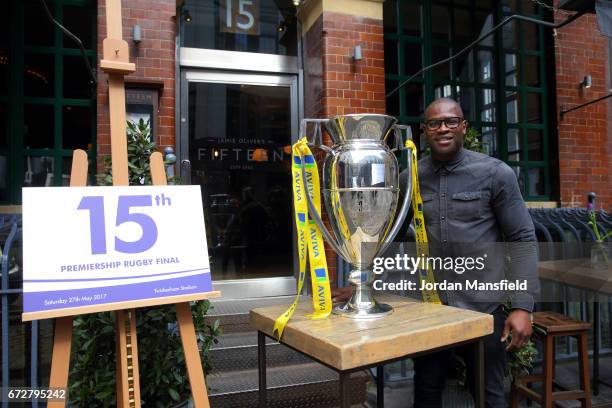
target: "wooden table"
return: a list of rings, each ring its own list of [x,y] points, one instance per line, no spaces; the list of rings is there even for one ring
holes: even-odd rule
[[[368,368],[377,367],[377,393],[378,407],[383,407],[383,384],[382,366],[394,361],[429,353],[471,342],[475,348],[476,386],[476,407],[484,407],[484,347],[482,338],[493,332],[493,317],[490,315],[452,307],[419,302],[397,297],[384,298],[384,302],[393,305],[393,314],[378,319],[368,320],[356,320],[335,315],[319,320],[310,320],[305,316],[313,310],[311,298],[302,298],[294,315],[285,328],[281,343],[316,360],[339,373],[341,408],[349,407],[349,398],[346,385],[351,373]],[[267,398],[266,383],[266,359],[265,336],[275,338],[273,331],[274,320],[288,308],[288,304],[250,310],[250,323],[258,332],[259,398],[259,407],[266,407]]]
[[[539,262],[539,278],[564,284],[570,286],[612,296],[612,262],[606,267],[592,267],[589,259],[582,258],[576,259],[545,261]],[[599,362],[601,316],[599,300],[594,300],[593,305],[593,388],[594,395],[598,395],[600,383],[612,388],[612,384],[604,381],[599,378]]]
[[[562,283],[579,288],[593,291],[608,295],[612,295],[612,259],[608,267],[592,267],[589,259],[584,258],[574,259],[547,261],[538,262],[540,278]]]

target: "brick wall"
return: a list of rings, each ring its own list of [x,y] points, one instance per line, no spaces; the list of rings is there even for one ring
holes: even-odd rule
[[[377,20],[330,12],[324,12],[304,36],[305,58],[305,113],[307,117],[328,117],[336,115],[356,113],[385,113],[383,30],[382,20]],[[355,45],[361,45],[363,58],[360,62],[352,60]]]
[[[381,20],[357,17],[343,14],[327,12],[323,14],[322,48],[323,114],[326,117],[337,115],[356,113],[385,113],[384,79],[383,25]],[[355,45],[361,45],[363,58],[360,62],[352,60]]]
[[[558,123],[560,188],[561,206],[586,206],[586,193],[593,190],[598,196],[597,206],[608,209],[612,207],[612,178],[610,174],[612,163],[612,139],[609,134],[611,128],[611,107],[612,100],[608,99],[567,114]],[[599,32],[595,14],[588,14],[558,30],[555,41],[557,110],[570,108],[608,94],[610,90],[608,40]],[[592,76],[592,88],[583,90],[579,84],[587,73]],[[555,12],[555,22],[563,20],[567,16]]]
[[[325,118],[337,115],[359,113],[385,113],[384,53],[383,48],[383,24],[381,20],[325,11],[316,21],[304,36],[305,64],[305,117]],[[326,243],[326,253],[331,282],[334,287],[337,281],[336,255]],[[363,60],[353,61],[354,48],[357,44],[361,46]],[[326,137],[325,142],[329,144],[330,140]]]
[[[175,29],[176,0],[122,0],[122,11],[123,37],[128,43],[130,51],[130,62],[136,63],[136,72],[125,77],[126,81],[146,81],[163,85],[159,91],[159,107],[156,137],[160,151],[166,146],[175,146]],[[106,74],[98,68],[97,105],[97,132],[98,170],[102,169],[104,156],[110,155],[110,130],[108,100],[108,86]],[[106,35],[106,25],[105,0],[98,0],[98,58],[101,59],[103,55],[102,43]],[[132,32],[134,24],[140,24],[142,31],[142,41],[136,46],[132,40]]]

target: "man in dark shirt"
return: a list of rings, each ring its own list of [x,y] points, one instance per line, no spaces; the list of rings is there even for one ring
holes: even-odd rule
[[[531,333],[531,314],[539,286],[537,275],[537,248],[533,224],[523,201],[514,171],[504,163],[492,157],[463,149],[463,142],[468,126],[458,103],[451,99],[442,98],[431,103],[425,111],[424,131],[432,154],[419,161],[419,180],[424,206],[424,216],[427,233],[433,252],[441,256],[460,256],[463,249],[478,253],[477,248],[489,248],[486,266],[480,280],[497,283],[504,278],[528,282],[525,291],[489,293],[470,291],[454,291],[440,294],[446,304],[492,314],[494,318],[494,334],[485,339],[486,407],[505,407],[503,388],[506,349],[523,347],[529,340]],[[414,359],[415,375],[415,407],[439,407],[448,368],[449,353],[442,352]],[[506,319],[500,304],[509,294],[512,310]],[[496,242],[509,242],[505,253]],[[472,358],[466,358],[469,376]],[[510,332],[512,340],[509,344],[505,344]],[[512,260],[506,266],[505,255]],[[409,176],[403,173],[401,179]]]
[[[494,333],[485,339],[485,399],[487,407],[506,407],[503,389],[506,349],[523,347],[529,340],[531,333],[531,314],[539,286],[537,275],[537,251],[534,228],[521,195],[515,174],[506,164],[492,157],[463,149],[463,142],[467,129],[467,122],[458,103],[451,99],[442,98],[431,103],[425,111],[424,131],[432,153],[418,162],[419,183],[423,200],[425,224],[432,256],[450,257],[469,256],[487,250],[486,268],[475,278],[481,281],[498,282],[503,279],[527,281],[527,290],[509,293],[502,291],[495,293],[473,291],[447,291],[439,294],[444,304],[492,314],[494,318]],[[415,408],[440,407],[442,393],[449,368],[450,350],[414,358]],[[469,379],[473,376],[472,357],[465,354],[471,351],[458,349],[457,353],[464,354]],[[501,304],[509,296],[513,311],[505,318]],[[435,270],[436,281],[453,274],[455,279],[461,278],[452,271],[438,274]],[[400,186],[406,186],[407,172],[400,175]],[[344,297],[343,290],[333,293],[337,299]],[[507,251],[495,242],[508,242]],[[512,259],[505,271],[506,255]],[[475,279],[466,272],[462,280]],[[510,333],[512,342],[506,344]]]

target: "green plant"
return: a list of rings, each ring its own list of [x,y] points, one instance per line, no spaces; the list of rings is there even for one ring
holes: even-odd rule
[[[179,336],[174,307],[172,305],[138,309],[136,319],[138,337],[140,382],[142,403],[158,408],[166,408],[190,397],[190,391],[181,340]],[[73,326],[73,349],[69,398],[73,407],[109,407],[115,405],[116,384],[115,379],[115,315],[107,312],[76,317]],[[209,325],[205,318],[211,306],[209,302],[205,300],[191,303],[192,315],[204,371],[208,374],[212,369],[210,349],[220,335],[219,320]]]
[[[537,355],[537,351],[534,341],[530,340],[523,348],[508,350],[506,356],[506,363],[505,370],[506,376],[510,376],[513,382],[522,376],[527,375],[532,371],[534,359]],[[460,356],[453,354],[453,359],[455,374],[460,385],[465,386],[467,376],[465,363]],[[502,305],[505,318],[512,312],[511,303],[507,301]],[[511,333],[507,341],[511,342]]]
[[[182,346],[177,327],[175,310],[172,305],[138,309],[136,315],[137,336],[138,340],[141,395],[144,404],[158,408],[167,408],[189,398],[190,392]],[[99,313],[79,316],[74,320],[69,395],[71,405],[75,407],[108,407],[116,405],[116,371],[115,318],[113,313]],[[128,123],[128,166],[130,185],[151,184],[149,169],[149,157],[156,149],[155,143],[150,141],[150,124],[141,120],[137,123]],[[204,318],[212,306],[206,301],[191,302],[192,316],[204,372],[209,373],[213,369],[209,351],[221,332],[218,319],[211,324]],[[98,177],[101,185],[112,185],[112,174],[109,159],[104,170]]]
[[[537,354],[537,350],[533,341],[534,340],[530,340],[522,349],[514,349],[507,351],[506,360],[506,375],[510,375],[514,383],[519,377],[529,374],[533,367],[533,362]],[[511,303],[508,301],[503,304],[504,314],[506,318],[512,312]],[[511,333],[508,340],[511,341]]]
[[[612,237],[612,231],[605,234],[600,233],[597,223],[597,218],[596,211],[590,207],[588,210],[588,223],[593,231],[595,235],[596,240],[593,247],[591,249],[591,260],[594,266],[600,261],[603,265],[609,265],[608,249],[604,242],[608,240],[609,237]]]
[[[149,120],[145,122],[142,118],[137,122],[127,121],[127,131],[128,145],[127,149],[128,157],[128,165],[129,181],[130,185],[150,185],[151,181],[149,159],[150,155],[156,151],[156,144],[151,140],[150,131],[150,125]],[[106,157],[104,161],[104,171],[97,176],[99,185],[112,185],[112,170],[110,157]]]
[[[465,149],[482,153],[485,153],[484,143],[480,139],[480,133],[475,128],[469,127],[468,128],[464,137],[464,141],[463,145]]]
[[[85,406],[108,407],[116,405],[115,390],[115,341],[114,314],[108,313],[99,313],[90,315],[78,316],[73,323],[73,335],[69,389],[69,399],[72,406],[76,407]]]
[[[597,224],[597,218],[596,211],[594,210],[589,210],[588,215],[588,223],[591,227],[596,237],[596,242],[598,243],[602,243],[608,239],[610,237],[612,237],[612,231],[602,235]]]

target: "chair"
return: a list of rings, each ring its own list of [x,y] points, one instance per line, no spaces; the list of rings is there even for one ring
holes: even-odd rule
[[[518,408],[519,395],[538,402],[543,408],[552,408],[554,401],[569,400],[580,400],[582,408],[591,408],[590,382],[587,335],[592,324],[572,319],[565,315],[553,312],[535,312],[534,317],[534,338],[542,342],[544,354],[542,364],[542,374],[525,376],[517,379],[513,385],[511,407]],[[554,379],[555,367],[555,339],[562,336],[570,336],[578,339],[578,356],[580,389],[571,390],[560,384]],[[533,382],[543,382],[541,394],[526,386]],[[561,391],[554,391],[555,387]]]

